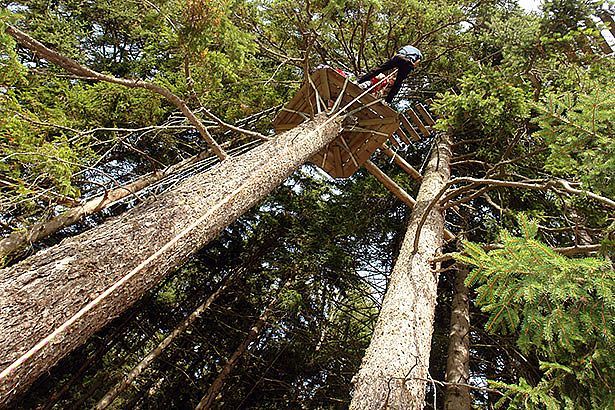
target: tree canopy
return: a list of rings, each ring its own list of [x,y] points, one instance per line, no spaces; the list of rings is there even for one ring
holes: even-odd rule
[[[108,76],[160,86],[179,98],[227,152],[240,153],[275,135],[270,122],[280,106],[290,99],[313,68],[324,63],[359,75],[390,57],[405,43],[419,47],[426,57],[406,82],[394,105],[400,111],[417,102],[428,104],[437,117],[432,136],[394,149],[421,173],[440,132],[452,136],[451,176],[436,205],[446,212],[446,228],[457,237],[442,248],[440,278],[425,408],[441,408],[455,272],[470,268],[470,381],[474,406],[536,409],[607,408],[615,399],[614,341],[615,141],[615,62],[602,32],[615,29],[603,15],[613,15],[612,5],[586,0],[545,0],[539,12],[527,13],[515,1],[440,1],[339,0],[331,1],[178,0],[0,1],[0,230],[4,236],[32,227],[144,176],[170,171],[160,183],[116,201],[113,205],[3,258],[5,267],[149,200],[194,173],[205,172],[216,162],[198,128],[163,94],[71,73],[20,43],[8,30],[13,26],[78,64]],[[217,298],[111,405],[116,408],[159,406],[194,408],[266,310],[268,318],[216,396],[218,408],[347,408],[354,378],[362,362],[406,229],[410,210],[364,169],[344,181],[329,178],[314,165],[305,165],[256,207],[233,224],[139,302],[38,380],[17,406],[55,408],[93,406],[208,297],[224,286]],[[379,152],[371,159],[413,197],[421,185]],[[172,168],[197,154],[200,165]]]

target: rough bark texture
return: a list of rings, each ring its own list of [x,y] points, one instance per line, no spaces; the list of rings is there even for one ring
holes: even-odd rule
[[[432,268],[432,260],[440,251],[444,234],[444,218],[437,206],[431,210],[420,232],[417,251],[414,252],[415,235],[423,212],[449,179],[450,143],[448,136],[443,136],[433,153],[425,173],[409,223],[408,229],[398,258],[390,278],[390,282],[375,329],[373,336],[360,369],[354,380],[354,393],[350,408],[358,410],[381,409],[422,409],[425,395],[425,382],[427,378],[438,278]]]
[[[29,244],[38,241],[51,235],[60,230],[77,222],[86,216],[96,213],[110,204],[132,194],[161,179],[163,176],[163,172],[156,172],[123,187],[114,189],[79,206],[71,209],[44,222],[37,223],[28,229],[16,231],[0,241],[0,259],[13,253],[25,247]]]
[[[469,306],[468,289],[465,283],[468,273],[467,268],[463,267],[457,271],[455,283],[455,292],[452,303],[451,319],[446,373],[445,380],[447,384],[445,396],[445,410],[466,410],[471,408],[471,399],[469,387],[463,385],[467,385],[469,381],[469,333],[470,329],[469,314]]]
[[[336,137],[342,119],[327,121],[325,116],[319,116],[314,120],[285,133],[239,157],[230,157],[208,172],[188,179],[175,189],[83,234],[65,240],[58,245],[41,252],[10,268],[0,270],[0,333],[3,339],[0,349],[0,408],[26,389],[43,372],[126,309],[154,285],[184,262],[191,253],[204,245],[281,183],[299,166]],[[104,299],[91,305],[120,280],[126,281]]]

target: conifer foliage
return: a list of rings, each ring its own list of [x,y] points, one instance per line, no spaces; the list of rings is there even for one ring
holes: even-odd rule
[[[466,240],[444,243],[439,254],[420,265],[439,282],[428,373],[419,377],[404,372],[425,390],[425,409],[442,408],[445,388],[469,389],[473,405],[480,408],[571,409],[609,408],[615,401],[615,271],[615,202],[615,59],[600,35],[615,10],[594,0],[545,0],[539,13],[525,13],[515,1],[475,0],[324,0],[0,0],[0,235],[28,232],[88,203],[156,175],[162,179],[126,197],[43,240],[29,238],[20,250],[0,260],[0,267],[8,269],[21,259],[118,216],[142,202],[154,201],[189,177],[209,172],[216,163],[193,125],[165,96],[80,76],[48,61],[11,37],[6,28],[12,26],[79,64],[109,76],[155,84],[178,96],[231,156],[260,145],[261,139],[274,138],[271,117],[296,93],[308,73],[321,63],[360,75],[386,60],[405,44],[414,44],[426,57],[406,81],[394,106],[401,110],[423,103],[437,119],[432,136],[386,148],[392,157],[377,153],[370,159],[415,199],[422,184],[393,164],[402,157],[421,173],[424,182],[438,132],[451,138],[450,176],[428,208],[444,214],[444,229]],[[194,408],[232,356],[237,358],[213,402],[218,408],[347,408],[352,400],[353,384],[387,292],[412,212],[363,169],[344,181],[327,179],[314,166],[304,166],[201,250],[132,307],[41,377],[15,404],[22,408],[90,408],[134,370],[136,375],[109,404],[115,408]],[[466,296],[470,347],[463,351],[470,377],[444,382],[456,291],[451,278],[456,270],[472,267]],[[253,340],[245,337],[272,300],[277,300]],[[185,329],[178,325],[213,295],[217,297]],[[179,328],[183,328],[163,350],[159,343]],[[153,351],[157,353],[144,369],[137,365]],[[372,400],[375,409],[393,404]],[[402,343],[389,343],[384,347],[398,350]],[[1,316],[20,323],[22,316]],[[399,377],[400,386],[414,381]]]
[[[474,303],[489,315],[485,328],[491,333],[515,334],[517,346],[523,354],[534,356],[540,361],[540,368],[544,373],[542,379],[534,387],[522,378],[517,384],[493,383],[498,387],[508,389],[500,404],[522,408],[531,402],[530,407],[560,408],[565,407],[603,408],[613,402],[614,395],[612,388],[615,378],[615,370],[612,365],[615,360],[615,272],[609,260],[603,257],[583,258],[570,258],[557,253],[538,239],[538,224],[523,215],[519,217],[519,235],[516,236],[505,230],[500,233],[501,248],[486,252],[478,243],[466,242],[464,248],[465,254],[457,255],[458,259],[475,267],[468,278],[468,285],[475,287],[477,295]]]

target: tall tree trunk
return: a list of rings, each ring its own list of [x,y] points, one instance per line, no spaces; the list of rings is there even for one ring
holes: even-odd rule
[[[173,165],[162,171],[156,171],[140,178],[128,184],[106,191],[102,194],[76,207],[69,209],[64,212],[45,221],[36,223],[26,229],[15,231],[0,241],[0,259],[10,255],[31,244],[52,235],[58,231],[79,221],[85,217],[96,213],[123,198],[132,195],[172,174],[206,158],[210,154],[208,149],[198,154]]]
[[[232,278],[227,278],[218,289],[207,298],[207,300],[200,305],[189,315],[147,355],[116,385],[106,393],[104,397],[97,403],[95,410],[101,410],[106,409],[115,399],[118,395],[128,388],[150,364],[162,354],[166,348],[203,314],[209,307],[228,286]],[[238,275],[234,274],[233,278]]]
[[[340,128],[341,117],[329,120],[323,115],[281,135],[241,156],[228,158],[209,172],[189,178],[175,189],[106,223],[83,234],[64,240],[58,245],[43,251],[10,268],[0,270],[0,333],[3,339],[0,349],[0,407],[5,406],[32,383],[43,372],[126,309],[163,278],[183,263],[191,253],[203,246],[285,180],[292,172],[335,138]]]
[[[438,277],[432,269],[432,260],[440,250],[444,234],[444,218],[437,206],[430,210],[416,242],[417,230],[424,213],[450,177],[450,136],[444,135],[440,139],[431,157],[422,182],[400,253],[390,278],[390,282],[374,332],[361,367],[354,379],[354,393],[350,408],[363,410],[376,409],[422,409],[425,395],[425,382],[427,378],[434,313],[436,302]]]
[[[455,291],[452,303],[449,341],[445,382],[447,382],[445,397],[445,410],[467,410],[471,408],[471,399],[469,387],[458,384],[468,384],[469,378],[469,334],[470,330],[469,313],[469,304],[468,289],[465,283],[468,273],[467,267],[462,266],[457,270],[455,282]]]

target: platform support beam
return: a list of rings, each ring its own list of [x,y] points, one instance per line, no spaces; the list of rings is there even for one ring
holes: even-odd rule
[[[389,157],[393,159],[393,161],[409,175],[414,179],[420,182],[422,180],[422,176],[419,171],[418,171],[403,158],[392,150],[384,143],[382,147],[382,152]]]
[[[381,170],[372,162],[369,160],[364,163],[365,169],[371,174],[379,181],[392,193],[399,199],[411,208],[416,204],[416,201],[401,187],[393,180]]]

